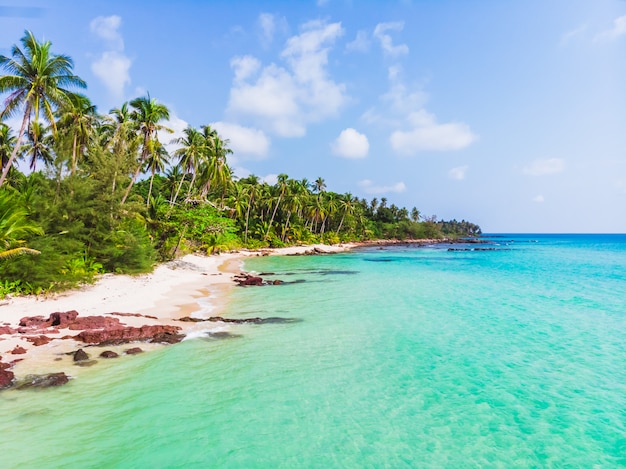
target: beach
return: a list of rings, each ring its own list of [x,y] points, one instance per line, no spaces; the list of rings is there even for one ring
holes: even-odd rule
[[[127,343],[102,345],[82,342],[76,338],[82,330],[42,325],[26,328],[23,318],[39,317],[46,321],[52,313],[78,312],[78,318],[97,317],[120,321],[118,327],[139,329],[146,326],[156,328],[161,326],[179,328],[178,334],[184,336],[183,340],[205,336],[212,333],[227,332],[232,326],[221,321],[204,321],[219,316],[228,299],[229,292],[235,285],[235,276],[241,273],[242,259],[253,256],[317,254],[340,252],[354,246],[346,244],[337,246],[315,245],[251,251],[246,250],[210,256],[191,254],[157,266],[152,273],[133,276],[110,274],[102,275],[94,284],[46,297],[17,297],[4,299],[0,303],[0,361],[9,365],[17,383],[29,375],[63,373],[74,379],[84,370],[105,360],[100,357],[101,352],[112,352],[121,358],[130,350],[140,348],[143,353],[164,346],[158,341],[139,340]],[[89,360],[75,361],[73,353],[82,348],[88,354]],[[180,322],[183,317],[192,317],[199,322]],[[49,339],[35,340],[42,336]]]

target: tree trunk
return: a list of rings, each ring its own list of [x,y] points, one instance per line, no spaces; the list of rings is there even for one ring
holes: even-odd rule
[[[73,140],[72,157],[72,162],[71,175],[74,175],[76,168],[77,163],[76,158],[76,154],[77,136],[75,132]]]
[[[277,202],[271,217],[266,235],[264,236],[267,238],[271,229],[272,224],[276,214],[277,210],[282,198],[282,194],[281,193]]]
[[[7,177],[8,173],[14,162],[16,158],[19,149],[21,145],[22,140],[28,119],[30,115],[31,107],[30,102],[26,107],[21,127],[19,132],[17,141],[12,153],[0,177],[0,188],[3,185]]]
[[[149,204],[152,190],[153,186],[153,180],[156,172],[152,171],[151,180],[150,178],[149,193],[147,198],[147,202],[146,206],[149,207]]]
[[[143,158],[142,160],[138,166],[131,180],[121,201],[120,205],[123,205],[128,197],[133,186],[143,166]]]

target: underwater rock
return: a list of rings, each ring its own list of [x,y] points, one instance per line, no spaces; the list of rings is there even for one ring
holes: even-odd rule
[[[44,388],[60,386],[69,383],[69,377],[63,372],[59,372],[57,373],[53,373],[41,375],[30,375],[26,376],[24,381],[17,385],[16,389],[20,390],[34,388]]]

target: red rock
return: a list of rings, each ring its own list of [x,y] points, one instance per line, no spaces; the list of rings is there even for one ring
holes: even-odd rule
[[[44,345],[50,342],[52,339],[44,335],[40,335],[38,336],[29,336],[25,338],[27,341],[31,342],[35,346],[39,346]]]
[[[138,354],[143,352],[143,350],[142,349],[138,347],[134,347],[134,348],[127,349],[125,352],[125,354],[130,355]]]
[[[73,323],[69,324],[69,329],[72,330],[103,329],[119,328],[121,325],[119,318],[115,318],[100,316],[87,316],[85,317],[77,318]]]
[[[8,370],[11,365],[4,363],[0,362],[0,389],[8,388],[8,387],[12,386],[14,378],[14,373]],[[2,358],[0,356],[0,361]]]
[[[6,326],[2,326],[1,328],[0,326],[0,335],[8,334],[12,334],[16,332],[15,330],[10,327]]]
[[[53,327],[66,328],[75,321],[78,315],[78,311],[73,310],[65,312],[57,312],[51,313],[49,317],[47,322],[49,327],[51,326]]]
[[[10,353],[14,355],[17,354],[24,354],[28,351],[22,347],[18,345],[16,345],[12,351]]]
[[[107,351],[103,351],[100,355],[101,358],[117,358],[119,355],[115,352],[108,350]]]
[[[21,319],[19,325],[25,327],[32,327],[34,326],[39,327],[43,325],[46,321],[44,317],[42,316],[35,316],[31,317],[25,317]]]
[[[146,325],[139,327],[120,327],[111,329],[99,330],[85,330],[79,333],[75,338],[83,342],[87,343],[109,345],[126,343],[136,341],[149,341],[160,337],[161,335],[168,334],[175,336],[179,336],[180,327],[165,325]],[[182,340],[182,335],[179,341]]]

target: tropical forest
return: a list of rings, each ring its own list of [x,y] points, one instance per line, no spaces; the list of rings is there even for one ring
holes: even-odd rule
[[[0,161],[0,297],[9,294],[44,294],[91,281],[100,273],[137,273],[150,271],[155,264],[191,252],[215,253],[244,248],[278,247],[296,244],[335,243],[379,239],[411,239],[478,236],[481,228],[466,221],[437,221],[437,217],[423,217],[416,207],[409,209],[390,204],[386,198],[368,200],[328,189],[323,178],[295,179],[281,173],[273,185],[254,175],[237,178],[229,165],[230,143],[209,126],[187,127],[181,137],[174,138],[168,124],[170,109],[148,94],[125,102],[103,114],[99,112],[84,92],[88,84],[74,73],[72,58],[53,52],[50,42],[39,40],[28,30],[8,56],[0,56]],[[19,129],[7,125],[8,119],[19,123]]]

